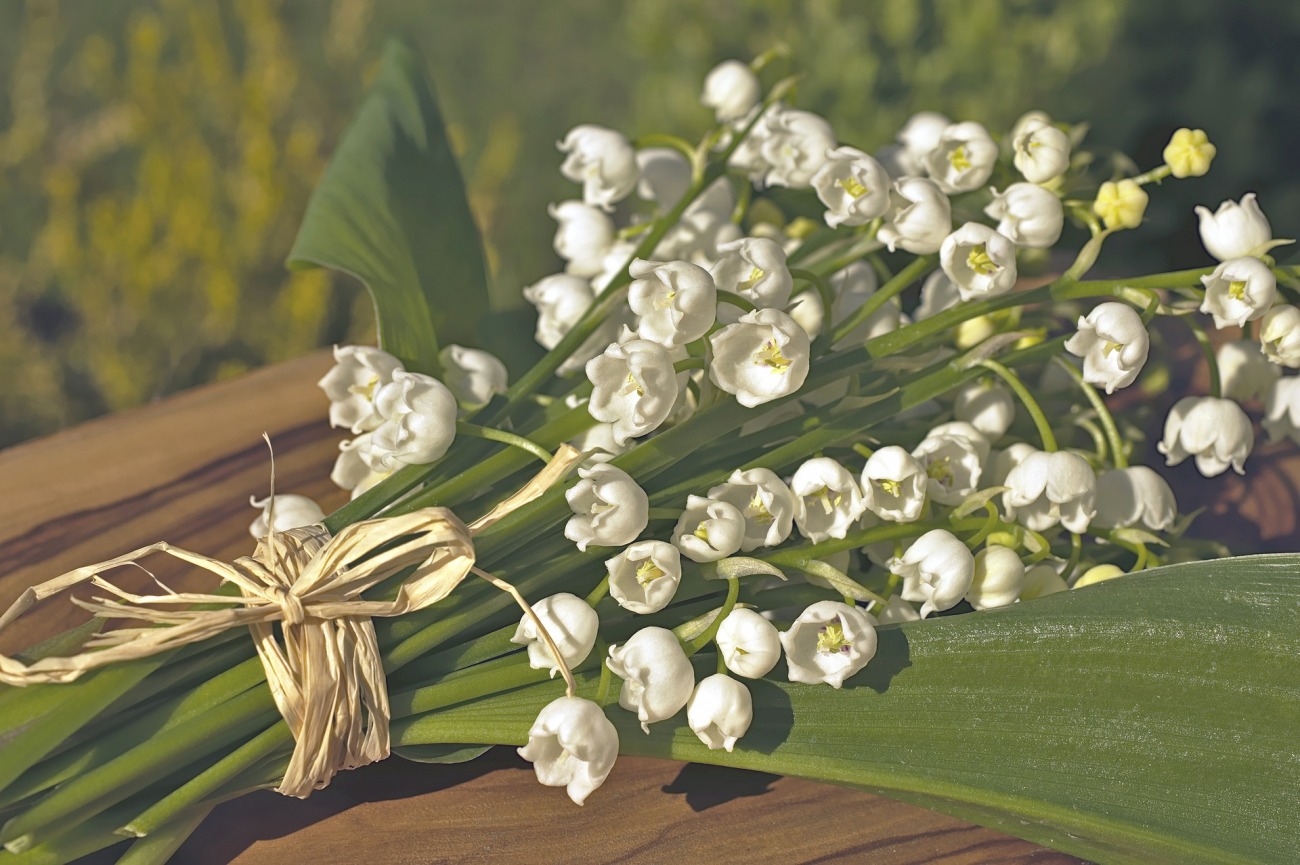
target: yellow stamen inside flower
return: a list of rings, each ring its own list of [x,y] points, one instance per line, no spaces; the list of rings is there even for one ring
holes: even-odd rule
[[[987,276],[995,273],[1001,269],[992,259],[987,250],[985,244],[977,244],[970,248],[967,258],[967,264],[975,273]]]
[[[1104,346],[1103,351],[1104,354],[1110,354],[1114,353],[1117,354],[1123,350],[1124,345],[1120,343],[1112,341],[1107,341]]]
[[[757,266],[753,266],[748,278],[738,284],[737,288],[739,292],[744,292],[752,289],[760,281],[764,278],[765,272]]]
[[[645,390],[641,383],[637,381],[633,374],[629,371],[624,388],[624,393],[629,393],[634,392],[639,396],[645,396]]]
[[[771,523],[775,517],[771,514],[762,498],[760,493],[756,490],[746,510],[746,516],[758,523]]]
[[[934,460],[927,465],[927,473],[928,477],[937,481],[945,486],[952,481],[954,476],[950,464],[950,458],[945,456],[939,459]]]
[[[705,543],[709,543],[709,533],[706,523],[702,523],[694,530],[693,535]]]
[[[1246,291],[1247,283],[1244,281],[1232,281],[1229,285],[1228,290],[1229,296],[1236,300],[1241,301],[1246,301]]]
[[[901,481],[889,479],[879,479],[874,482],[887,494],[896,497],[901,495]]]
[[[376,391],[380,380],[378,376],[373,376],[365,385],[353,385],[348,388],[349,392],[361,396],[367,400],[373,400]]]
[[[776,343],[775,338],[767,341],[755,356],[755,363],[768,366],[778,373],[783,373],[787,371],[793,362],[782,354],[780,346]]]
[[[664,576],[664,571],[657,566],[652,560],[645,560],[638,567],[635,574],[637,580],[643,587],[648,585],[655,580]]]
[[[953,168],[959,171],[964,171],[971,168],[972,164],[966,152],[964,145],[960,145],[949,154],[950,162]]]
[[[856,199],[868,194],[868,190],[856,177],[851,176],[836,181],[836,185],[840,186],[849,196]]]
[[[807,498],[818,499],[824,511],[828,515],[832,513],[836,507],[840,505],[844,497],[840,494],[832,495],[828,487],[824,486],[810,494]]]
[[[845,634],[842,623],[837,621],[824,626],[818,635],[817,646],[818,652],[826,654],[835,654],[849,651],[851,643]]]

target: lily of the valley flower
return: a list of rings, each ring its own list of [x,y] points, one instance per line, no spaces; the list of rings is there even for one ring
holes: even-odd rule
[[[539,782],[547,786],[563,786],[574,803],[581,805],[589,795],[605,781],[617,758],[619,744],[617,731],[598,704],[582,698],[562,696],[544,707],[530,728],[528,745],[517,750],[519,755],[532,763]]]
[[[980,378],[967,383],[958,389],[954,399],[953,413],[956,420],[971,424],[991,442],[995,442],[1003,436],[1014,421],[1016,414],[1016,405],[1014,397],[1009,388],[998,382]]]
[[[612,424],[615,443],[622,445],[632,438],[647,434],[660,426],[672,410],[678,396],[678,386],[672,360],[666,349],[657,343],[638,338],[626,331],[622,340],[612,344],[600,355],[587,362],[586,373],[594,388],[587,408],[594,419]]]
[[[824,219],[829,227],[835,228],[841,225],[862,226],[889,211],[891,181],[886,171],[873,157],[853,147],[843,146],[829,151],[826,162],[810,180],[826,210]]]
[[[713,278],[707,270],[685,261],[659,262],[637,259],[632,262],[630,273],[634,280],[628,289],[628,301],[631,309],[638,317],[637,332],[643,338],[667,346],[684,345],[705,335],[716,319],[717,295]]]
[[[950,124],[942,133],[936,146],[924,158],[926,171],[944,193],[951,194],[972,191],[981,187],[988,181],[998,157],[998,146],[983,125],[972,121]]]
[[[775,473],[764,468],[735,470],[726,483],[710,488],[708,498],[732,504],[745,518],[745,532],[740,549],[746,552],[762,547],[779,545],[791,535],[795,507],[794,495]]]
[[[1285,437],[1300,445],[1300,376],[1286,376],[1276,381],[1265,402],[1265,415],[1261,423],[1271,442],[1279,441]]]
[[[951,231],[952,221],[951,203],[948,198],[932,179],[917,177],[905,177],[895,182],[891,192],[891,208],[886,220],[877,233],[877,238],[893,252],[898,248],[916,254],[937,253]]]
[[[718,123],[728,123],[741,119],[757,105],[761,95],[761,86],[757,76],[748,65],[737,60],[726,60],[714,67],[706,76],[700,100],[704,106],[713,110]]]
[[[1127,468],[1108,471],[1100,476],[1097,483],[1096,515],[1092,521],[1093,525],[1108,529],[1138,526],[1151,531],[1164,531],[1172,527],[1177,519],[1177,506],[1175,496],[1167,481],[1147,466],[1133,466]]]
[[[828,280],[834,295],[830,326],[836,326],[864,304],[877,290],[877,275],[870,265],[862,261],[855,261],[833,274]],[[891,298],[839,342],[858,343],[897,329],[901,316],[901,307],[897,298]],[[814,291],[804,291],[796,297],[787,309],[788,314],[808,333],[810,339],[815,339],[828,325],[820,296]]]
[[[1070,142],[1066,133],[1042,119],[1034,118],[1022,123],[1012,143],[1014,165],[1032,184],[1045,183],[1058,177],[1068,169],[1070,161]]]
[[[680,553],[674,545],[659,540],[644,540],[632,544],[623,551],[606,562],[610,594],[620,605],[631,612],[644,615],[660,611],[671,602],[681,581]]]
[[[630,475],[615,466],[602,463],[579,469],[581,481],[566,491],[565,496],[574,514],[565,525],[564,535],[584,551],[591,544],[602,546],[621,546],[632,542],[648,525],[648,496]]]
[[[878,155],[895,179],[907,176],[922,176],[925,171],[925,158],[939,143],[944,131],[953,124],[949,117],[935,111],[922,111],[912,115],[897,134],[896,144],[886,148]]]
[[[795,508],[794,519],[801,533],[811,542],[818,543],[832,538],[843,539],[865,510],[861,491],[851,473],[835,460],[823,456],[805,461],[795,472],[789,485],[794,496]]]
[[[764,180],[766,185],[799,188],[809,187],[815,174],[827,162],[827,154],[837,145],[833,129],[825,119],[811,112],[775,106],[764,115],[760,123],[766,130],[758,140],[760,152],[768,167]]]
[[[1268,249],[1272,236],[1271,224],[1259,205],[1255,193],[1247,193],[1238,203],[1231,200],[1224,200],[1213,213],[1203,206],[1194,208],[1199,220],[1199,231],[1202,242],[1208,252],[1221,262],[1236,258],[1259,255]]]
[[[1163,152],[1165,163],[1170,167],[1172,175],[1177,178],[1201,176],[1207,173],[1217,150],[1214,144],[1210,142],[1204,130],[1181,128],[1175,131]]]
[[[673,632],[662,627],[648,627],[637,632],[622,645],[614,645],[609,650],[608,665],[611,671],[623,680],[618,703],[624,709],[637,712],[643,731],[649,732],[648,725],[671,717],[685,707],[694,689],[694,669]]]
[[[1023,588],[1026,570],[1018,554],[1012,549],[1005,546],[991,544],[974,556],[974,572],[971,586],[966,595],[968,602],[977,610],[991,609],[1011,605],[1019,599]]]
[[[1006,479],[1012,470],[1030,454],[1037,452],[1037,448],[1026,442],[1017,442],[998,452],[992,457],[990,470],[986,475],[986,481],[985,486],[1005,486]]]
[[[1199,311],[1213,315],[1215,327],[1244,326],[1246,322],[1261,318],[1276,301],[1276,279],[1270,268],[1257,258],[1241,257],[1222,262],[1212,273],[1201,277],[1206,293]]]
[[[539,345],[548,350],[555,347],[572,328],[591,305],[595,296],[588,279],[567,273],[551,275],[523,289],[523,297],[536,308],[538,315],[535,338]]]
[[[1105,302],[1096,307],[1078,321],[1078,331],[1065,344],[1066,350],[1083,358],[1083,377],[1086,382],[1104,387],[1108,394],[1131,384],[1141,371],[1147,360],[1150,345],[1149,336],[1139,314],[1125,303]]]
[[[1105,228],[1110,230],[1127,229],[1134,229],[1141,225],[1150,197],[1133,179],[1123,179],[1117,182],[1107,181],[1102,183],[1094,202],[1093,211],[1102,221]]]
[[[1005,236],[1018,246],[1027,248],[1046,249],[1056,244],[1062,232],[1064,223],[1064,208],[1057,195],[1033,183],[1014,183],[1001,193],[992,189],[993,201],[983,210],[990,218],[998,220],[997,232]]]
[[[300,527],[309,526],[321,521],[324,517],[324,513],[318,504],[309,497],[293,494],[276,494],[273,499],[269,496],[260,500],[251,497],[250,504],[254,507],[262,509],[262,513],[250,526],[249,530],[252,537],[259,540],[267,536],[272,529],[277,533]]]
[[[1272,307],[1264,317],[1261,325],[1260,338],[1262,351],[1268,360],[1275,364],[1292,368],[1300,368],[1300,308],[1290,305],[1280,304]]]
[[[372,433],[363,433],[354,438],[341,442],[339,446],[339,454],[330,475],[330,480],[341,488],[351,491],[351,498],[355,498],[376,485],[390,475],[393,471],[375,467],[378,465],[374,450]]]
[[[887,624],[908,622],[920,620],[920,615],[912,605],[899,597],[895,596],[890,598],[888,604],[876,614],[876,607],[871,608],[876,616],[878,624]]]
[[[393,373],[405,368],[396,357],[380,349],[366,346],[336,346],[333,350],[335,364],[319,382],[319,386],[330,400],[329,419],[331,426],[346,428],[357,434],[375,429],[383,420],[376,409],[374,397],[380,388],[392,381]]]
[[[912,522],[919,518],[925,502],[929,479],[924,465],[902,447],[891,445],[876,450],[867,460],[861,475],[864,507],[882,520],[894,522]]]
[[[724,392],[734,395],[741,405],[752,408],[793,393],[802,386],[808,374],[810,362],[810,342],[807,334],[789,315],[776,309],[764,308],[747,313],[709,337],[714,355],[709,367],[710,380]]]
[[[566,272],[577,276],[591,278],[601,273],[605,267],[605,259],[616,239],[616,228],[611,218],[599,208],[576,200],[571,200],[551,205],[547,211],[558,224],[553,243],[556,254],[566,261]]]
[[[877,637],[873,618],[860,608],[835,601],[818,601],[806,608],[779,638],[785,650],[789,681],[810,684],[826,683],[839,690],[845,680],[859,671],[873,658],[877,648]]]
[[[471,407],[480,407],[487,404],[494,395],[505,393],[508,385],[508,373],[504,364],[494,355],[486,351],[452,344],[444,347],[438,355],[443,368],[444,382],[459,402]]]
[[[392,381],[380,389],[375,396],[376,409],[384,421],[372,432],[372,451],[375,469],[391,470],[404,465],[416,465],[431,463],[444,455],[455,437],[457,414],[456,400],[451,391],[441,382],[426,375],[398,370],[393,373]]]
[[[978,488],[990,447],[988,440],[969,423],[953,422],[935,427],[911,453],[924,466],[928,479],[928,495],[936,501],[945,504],[957,504]]]
[[[1275,305],[1265,317],[1261,331],[1261,343],[1243,339],[1224,343],[1215,351],[1223,396],[1240,402],[1258,399],[1263,400],[1282,371],[1269,353],[1267,337],[1271,317],[1280,309],[1289,308]]]
[[[963,599],[971,587],[974,576],[974,557],[966,545],[945,529],[935,529],[924,534],[908,547],[902,556],[889,560],[890,571],[904,578],[901,596],[904,600],[923,603],[920,613],[922,619],[932,613],[949,609]]]
[[[678,203],[691,184],[691,165],[683,154],[675,149],[666,147],[649,147],[636,151],[636,160],[639,172],[639,179],[636,187],[638,196],[644,200],[654,202],[662,210],[668,210]]]
[[[746,528],[745,517],[735,505],[703,496],[689,495],[686,507],[676,525],[671,541],[687,558],[700,563],[716,561],[731,555],[740,550]]]
[[[1225,472],[1230,465],[1239,474],[1244,474],[1244,463],[1254,446],[1254,435],[1250,419],[1235,401],[1220,398],[1188,396],[1175,403],[1166,419],[1163,439],[1156,447],[1166,458],[1168,466],[1176,465],[1193,456],[1199,471],[1206,477],[1214,477]]]
[[[532,610],[554,642],[566,667],[572,669],[583,662],[594,647],[599,625],[599,616],[585,600],[570,593],[557,593],[532,604]],[[561,670],[557,661],[539,630],[533,616],[524,613],[510,642],[526,647],[531,669],[549,670],[552,678]]]
[[[786,253],[779,244],[767,238],[747,237],[719,246],[721,256],[710,271],[717,289],[725,290],[739,295],[760,308],[782,308],[788,303],[793,287],[793,281],[787,263]]]
[[[956,305],[961,302],[961,293],[957,285],[941,269],[932,273],[923,283],[920,294],[920,302],[912,314],[914,321],[922,321]]]
[[[1068,590],[1068,586],[1065,581],[1051,564],[1045,563],[1040,563],[1028,569],[1025,574],[1020,596],[1020,601],[1026,601]]]
[[[749,689],[742,683],[721,672],[707,677],[697,684],[687,706],[687,721],[691,729],[710,750],[724,749],[728,752],[732,751],[737,741],[748,731],[753,719],[753,702]]]
[[[556,147],[566,155],[560,170],[566,179],[583,185],[584,203],[612,211],[613,205],[624,198],[636,187],[640,174],[634,150],[628,140],[622,133],[600,126],[583,124],[573,128]]]
[[[588,466],[607,462],[629,450],[634,444],[629,441],[620,444],[615,441],[613,424],[608,423],[597,423],[592,426],[569,442],[575,448],[584,454],[583,465]]]
[[[1086,460],[1074,453],[1037,451],[1025,457],[1010,472],[1005,481],[1006,490],[1002,495],[1007,516],[1033,531],[1044,531],[1060,523],[1069,531],[1078,534],[1085,532],[1096,512],[1097,478]]]
[[[943,240],[940,250],[940,261],[943,271],[957,286],[963,300],[981,299],[1005,293],[1011,290],[1017,280],[1016,245],[1008,238],[985,225],[971,222],[965,224]]]
[[[781,644],[779,632],[771,622],[752,609],[737,607],[731,611],[721,623],[714,639],[724,664],[734,674],[747,678],[760,678],[771,671],[781,656]]]

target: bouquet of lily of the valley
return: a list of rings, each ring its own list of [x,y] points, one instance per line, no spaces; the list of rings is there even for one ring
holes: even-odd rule
[[[218,801],[261,786],[304,797],[344,769],[397,755],[436,764],[471,759],[493,744],[516,744],[542,781],[582,804],[630,752],[820,778],[914,801],[1103,862],[1296,861],[1300,747],[1300,557],[1227,558],[1212,539],[1185,537],[1191,519],[1157,471],[1134,462],[1149,430],[1170,466],[1191,459],[1206,478],[1244,469],[1256,438],[1248,409],[1261,405],[1266,435],[1300,441],[1299,269],[1275,266],[1273,232],[1253,193],[1201,213],[1200,234],[1214,266],[1129,278],[1087,279],[1111,234],[1138,229],[1162,181],[1206,174],[1216,150],[1201,130],[1179,129],[1150,171],[1086,150],[1085,129],[1032,111],[1002,136],[977,123],[921,112],[875,154],[839,140],[829,120],[797,107],[794,79],[773,81],[772,57],[721,63],[704,81],[702,101],[715,120],[699,142],[579,125],[560,142],[561,172],[581,189],[551,209],[563,271],[521,289],[537,316],[524,335],[488,307],[480,245],[431,94],[415,57],[395,45],[311,202],[289,265],[330,267],[362,279],[375,300],[380,347],[340,346],[322,385],[333,425],[349,430],[331,477],[354,498],[328,517],[309,500],[271,489],[251,555],[228,563],[159,543],[29,589],[0,625],[38,601],[89,580],[91,623],[0,663],[0,838],[7,862],[61,863],[130,838],[120,862],[164,862]],[[1169,367],[1149,351],[1163,321],[1203,348],[1210,385],[1155,414]],[[127,591],[111,570],[153,554],[175,556],[214,575],[210,592]],[[533,338],[547,353],[512,371],[485,347]]]

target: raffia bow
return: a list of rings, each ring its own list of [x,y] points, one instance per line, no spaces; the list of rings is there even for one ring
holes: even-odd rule
[[[0,654],[0,681],[10,685],[71,682],[90,670],[179,648],[245,625],[250,629],[276,705],[294,735],[295,748],[278,792],[300,798],[326,786],[335,773],[387,758],[390,751],[388,693],[372,618],[399,616],[428,606],[446,597],[476,567],[472,535],[536,498],[564,476],[582,454],[566,445],[527,485],[467,527],[447,508],[427,508],[408,514],[353,523],[333,537],[320,525],[273,533],[259,541],[254,554],[228,563],[159,542],[110,560],[80,568],[26,590],[0,619],[0,630],[40,601],[87,580],[116,597],[73,602],[104,618],[130,618],[155,626],[115,630],[96,635],[86,646],[91,650],[72,656],[44,658],[28,664]],[[209,571],[241,589],[242,597],[200,593],[175,593],[160,583],[166,594],[141,596],[124,591],[98,576],[104,571],[129,564],[160,551]],[[361,596],[367,590],[409,566],[416,566],[391,601],[365,601]],[[222,609],[193,609],[194,604],[224,604]],[[276,637],[275,623],[280,622],[283,645]],[[509,592],[508,585],[478,572]]]

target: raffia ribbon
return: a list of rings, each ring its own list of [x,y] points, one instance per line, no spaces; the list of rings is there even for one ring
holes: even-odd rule
[[[151,623],[154,627],[115,630],[96,635],[86,646],[92,650],[66,657],[47,657],[28,664],[0,654],[0,681],[13,686],[71,682],[90,670],[179,648],[242,626],[250,629],[275,703],[296,739],[294,751],[278,792],[302,798],[326,786],[336,772],[384,759],[390,754],[388,693],[372,618],[399,616],[428,606],[446,597],[475,567],[473,535],[536,498],[565,476],[582,455],[566,444],[528,484],[467,527],[447,508],[427,508],[404,515],[364,521],[347,526],[333,537],[320,525],[273,533],[259,542],[253,555],[228,563],[159,542],[110,560],[80,568],[26,590],[0,619],[0,630],[40,601],[87,580],[116,597],[74,602],[102,618],[128,618]],[[159,582],[165,595],[137,595],[122,590],[98,576],[104,571],[132,563],[158,551],[206,569],[241,589],[242,597],[200,593],[175,593]],[[416,566],[392,601],[364,601],[362,593],[412,564]],[[221,609],[177,609],[211,603],[228,605]],[[276,638],[274,623],[280,621],[283,644]]]

